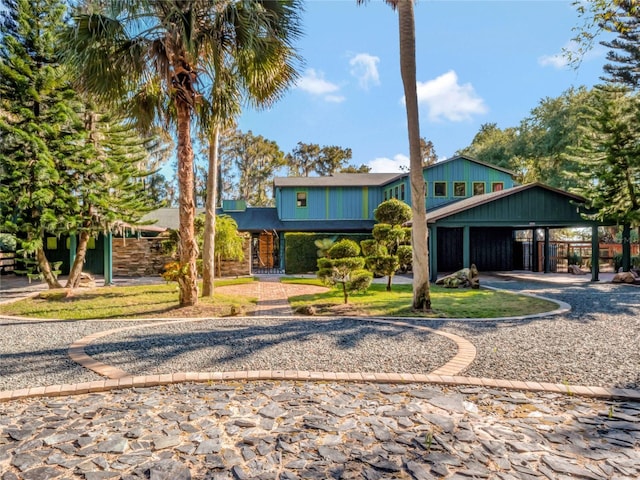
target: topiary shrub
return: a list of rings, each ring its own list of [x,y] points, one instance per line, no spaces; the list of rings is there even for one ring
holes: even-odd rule
[[[360,248],[356,242],[352,240],[345,239],[338,242],[331,247],[328,252],[328,257],[317,259],[318,270],[317,275],[326,285],[341,288],[343,293],[344,303],[347,304],[349,295],[354,292],[359,292],[366,291],[369,287],[373,277],[372,273],[364,269],[365,259],[360,256]]]

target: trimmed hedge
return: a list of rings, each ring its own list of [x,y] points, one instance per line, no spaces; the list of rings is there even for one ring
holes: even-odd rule
[[[314,242],[319,239],[330,238],[335,241],[343,239],[350,239],[355,241],[359,244],[360,241],[372,238],[370,234],[346,234],[324,233],[285,233],[285,270],[286,274],[295,274],[316,273],[318,270],[317,262],[318,258],[317,253],[318,249]]]

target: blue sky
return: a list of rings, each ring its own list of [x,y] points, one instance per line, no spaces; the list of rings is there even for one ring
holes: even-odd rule
[[[598,84],[606,51],[601,46],[590,52],[577,70],[568,67],[562,53],[563,48],[571,48],[572,29],[582,23],[570,1],[550,0],[544,1],[418,0],[415,7],[417,51],[417,74],[420,108],[421,135],[434,143],[437,155],[443,160],[469,144],[483,123],[495,123],[501,128],[516,126],[544,97],[556,97],[571,86]],[[376,172],[393,172],[408,164],[408,146],[402,84],[399,69],[397,13],[382,2],[373,0],[358,7],[355,0],[306,0],[303,18],[304,37],[297,44],[305,63],[299,82],[270,110],[257,111],[245,110],[239,121],[239,128],[275,141],[285,153],[291,152],[298,142],[334,145],[352,149],[354,165],[367,164]]]

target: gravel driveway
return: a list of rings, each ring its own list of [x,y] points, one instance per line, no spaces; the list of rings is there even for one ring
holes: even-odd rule
[[[377,325],[364,321],[292,319],[260,319],[211,320],[177,325],[153,326],[103,338],[87,349],[88,353],[132,373],[154,373],[179,371],[270,368],[335,371],[427,372],[446,362],[456,351],[450,340],[435,335]],[[518,322],[415,321],[463,336],[472,342],[478,350],[476,360],[463,374],[470,376],[629,388],[640,388],[640,288],[602,283],[565,286],[538,282],[493,280],[483,284],[513,290],[524,291],[567,302],[572,306],[571,312],[560,316]],[[75,340],[92,333],[131,324],[131,322],[105,321],[62,322],[0,319],[2,346],[0,350],[0,390],[97,380],[102,378],[74,363],[67,357],[67,348]]]

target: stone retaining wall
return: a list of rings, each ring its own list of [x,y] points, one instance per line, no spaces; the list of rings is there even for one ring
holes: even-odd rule
[[[162,253],[162,241],[167,238],[156,237],[150,238],[113,238],[113,275],[127,277],[156,276],[161,274],[165,264],[174,261],[173,256]],[[251,241],[247,237],[244,244],[245,250],[245,258],[242,262],[232,261],[222,261],[221,268],[222,277],[251,275]]]

